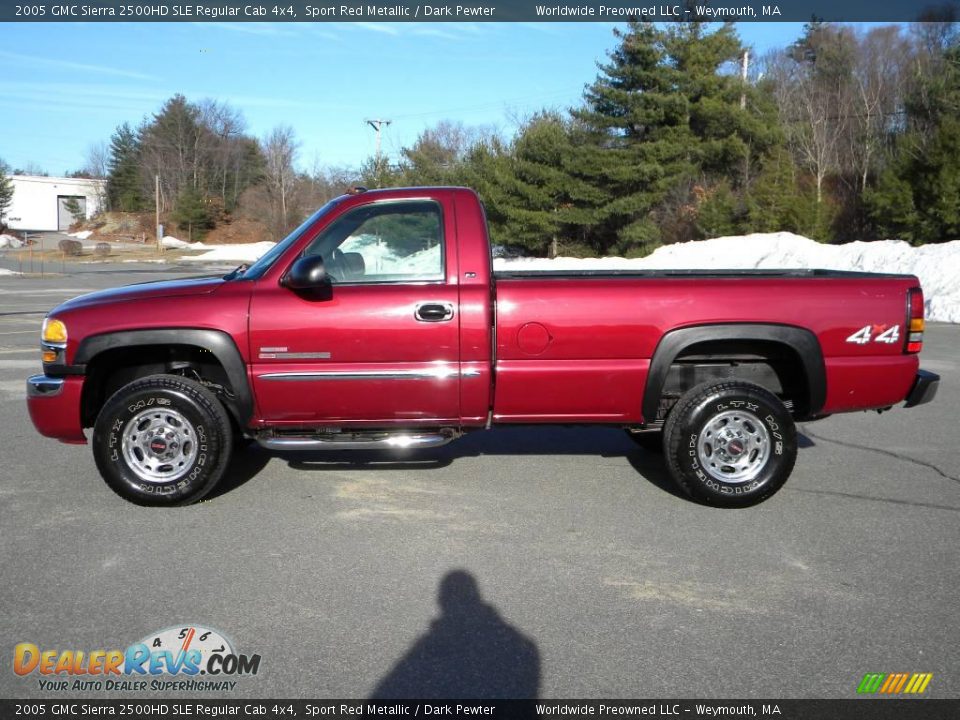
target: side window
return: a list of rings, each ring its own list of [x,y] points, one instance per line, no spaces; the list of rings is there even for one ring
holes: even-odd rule
[[[378,202],[351,210],[328,226],[308,247],[305,255],[322,255],[329,276],[336,283],[364,283],[444,280],[444,268],[442,217],[439,204],[428,200]]]

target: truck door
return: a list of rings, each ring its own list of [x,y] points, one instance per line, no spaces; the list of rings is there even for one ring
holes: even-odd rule
[[[269,422],[296,425],[359,425],[368,426],[457,424],[460,412],[459,317],[454,213],[432,199],[393,199],[359,205],[345,211],[310,241],[303,255],[322,255],[331,285],[327,292],[297,292],[264,279],[253,292],[250,313],[250,348],[254,389],[261,415]]]

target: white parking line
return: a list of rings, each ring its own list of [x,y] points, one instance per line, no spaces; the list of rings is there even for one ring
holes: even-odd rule
[[[22,369],[39,368],[40,364],[35,360],[0,360],[0,370],[9,369]]]
[[[26,386],[25,379],[14,381],[0,381],[0,397],[7,399],[20,399],[26,396]]]
[[[5,335],[28,334],[34,334],[38,332],[35,328],[31,330],[12,331],[4,332],[0,332],[0,335]]]

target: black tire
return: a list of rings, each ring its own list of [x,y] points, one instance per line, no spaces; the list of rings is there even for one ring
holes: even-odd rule
[[[109,487],[124,499],[140,505],[157,506],[185,505],[198,501],[210,492],[224,473],[232,451],[233,433],[228,415],[215,395],[197,382],[173,375],[154,375],[136,380],[121,388],[109,398],[101,410],[95,423],[92,444],[97,467]]]
[[[634,443],[645,451],[658,454],[662,454],[664,451],[663,441],[664,443],[663,432],[659,431],[655,431],[636,433],[627,431],[628,435]]]
[[[731,380],[722,382],[711,381],[694,387],[681,398],[671,411],[664,428],[664,446],[669,471],[683,492],[700,502],[723,507],[743,507],[762,502],[779,490],[791,474],[797,456],[797,436],[793,420],[783,403],[766,389],[744,381]]]

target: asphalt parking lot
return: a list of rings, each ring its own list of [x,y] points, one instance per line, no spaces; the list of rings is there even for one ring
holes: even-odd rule
[[[61,300],[88,290],[165,276],[154,266],[94,266],[43,279],[0,276],[0,698],[56,697],[33,676],[19,677],[12,672],[14,645],[27,641],[49,649],[121,649],[163,628],[189,625],[220,630],[239,652],[262,656],[258,675],[238,678],[234,689],[193,696],[353,698],[394,695],[536,695],[542,697],[852,698],[865,672],[932,672],[927,697],[960,698],[960,623],[956,620],[960,587],[960,433],[957,420],[960,325],[930,325],[921,364],[944,377],[935,403],[915,409],[837,416],[802,427],[805,437],[796,470],[783,491],[761,506],[737,512],[700,507],[673,494],[659,458],[637,448],[619,429],[517,428],[473,434],[452,445],[399,458],[373,453],[275,454],[252,448],[238,455],[222,488],[199,506],[162,510],[136,507],[113,495],[97,474],[89,447],[61,445],[34,432],[24,405],[24,379],[39,370],[38,331],[44,313]],[[73,697],[134,697],[128,693],[89,691]]]

